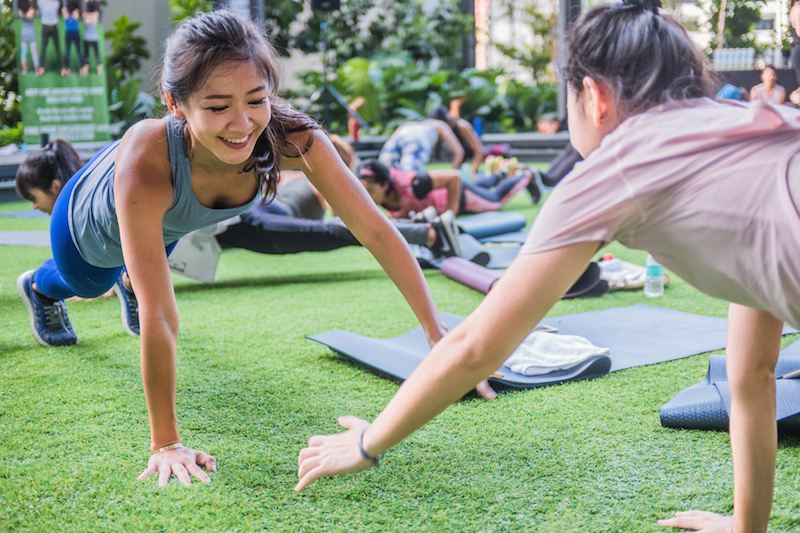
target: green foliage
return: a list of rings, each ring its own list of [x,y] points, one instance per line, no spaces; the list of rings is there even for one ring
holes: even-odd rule
[[[3,0],[0,9],[0,123],[4,128],[17,125],[21,119],[17,71],[16,48],[13,19],[12,4],[11,0]],[[4,129],[4,133],[0,134],[0,146],[4,146],[13,142],[22,142],[15,140],[18,136],[6,134]]]
[[[762,48],[757,45],[753,31],[753,26],[762,19],[760,9],[765,4],[765,0],[727,0],[724,34],[724,48],[756,48],[758,52]],[[719,17],[720,0],[711,0],[711,15],[708,22],[712,36],[707,53],[711,54],[718,45],[717,32]]]
[[[170,18],[172,22],[180,22],[195,15],[200,12],[210,12],[213,8],[213,4],[212,0],[172,0],[169,2],[170,14]]]
[[[484,131],[488,133],[500,132],[509,133],[534,130],[537,118],[543,113],[555,110],[556,92],[554,85],[542,83],[531,86],[506,77],[502,69],[490,69],[479,71],[475,69],[455,70],[438,69],[419,65],[407,54],[382,56],[370,60],[355,57],[336,70],[332,85],[349,101],[363,95],[367,102],[359,111],[378,134],[390,134],[401,122],[423,118],[435,105],[446,104],[453,98],[466,96],[467,100],[460,109],[462,117],[470,121],[476,117],[483,117]],[[326,126],[334,132],[345,133],[347,114],[341,106],[332,105],[332,124]],[[322,84],[321,72],[305,71],[298,75],[306,86],[306,96]],[[301,94],[288,94],[297,97]]]
[[[435,9],[424,7],[430,3],[423,0],[409,0],[394,3],[372,0],[350,0],[341,3],[341,9],[331,12],[312,12],[310,18],[303,24],[291,26],[303,10],[304,2],[297,0],[280,0],[265,4],[265,24],[279,49],[286,55],[290,49],[297,49],[305,53],[318,52],[322,40],[321,23],[325,21],[328,50],[333,66],[338,67],[349,59],[356,57],[371,59],[377,55],[407,53],[412,61],[425,63],[436,59],[443,68],[458,68],[461,60],[461,40],[466,33],[474,30],[474,17],[461,14],[458,0],[445,0],[438,2]]]
[[[499,13],[493,16],[500,20],[506,19],[511,29],[510,44],[499,42],[492,42],[493,46],[504,55],[515,62],[526,71],[532,73],[535,80],[540,81],[546,76],[548,67],[552,63],[553,31],[556,21],[554,12],[549,18],[539,12],[535,3],[524,2],[521,7],[517,0],[501,0],[499,8]],[[516,24],[530,28],[534,35],[534,44],[524,43],[520,44],[514,33]]]
[[[138,22],[131,22],[127,15],[123,15],[113,22],[113,28],[105,32],[105,38],[111,41],[110,51],[106,56],[109,115],[115,137],[120,137],[134,122],[150,116],[156,100],[150,95],[139,91],[140,78],[131,76],[141,68],[142,61],[150,58],[146,39],[134,34],[142,24]]]
[[[14,127],[9,127],[4,124],[0,130],[0,147],[9,145],[10,144],[24,144],[24,129],[23,124],[20,120]]]

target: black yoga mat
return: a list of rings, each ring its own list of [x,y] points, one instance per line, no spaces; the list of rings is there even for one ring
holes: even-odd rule
[[[731,395],[726,373],[726,356],[722,354],[711,354],[707,375],[703,381],[680,392],[671,400],[661,408],[660,415],[662,426],[671,428],[682,429],[728,430]],[[776,416],[779,432],[795,434],[800,433],[800,379],[780,379],[785,375],[800,369],[800,340],[781,351],[776,368],[776,395],[777,409]]]
[[[541,323],[558,328],[558,333],[582,336],[597,346],[610,348],[610,361],[590,361],[588,366],[539,376],[522,376],[503,366],[498,371],[506,375],[503,379],[493,378],[488,380],[502,389],[524,389],[596,377],[615,370],[672,360],[723,348],[726,343],[727,319],[703,316],[641,304],[634,306],[545,318]],[[430,351],[421,326],[403,335],[387,339],[375,339],[340,330],[336,330],[307,337],[383,373],[405,380]],[[443,312],[443,317],[450,330],[464,319]],[[797,331],[785,328],[784,333]]]

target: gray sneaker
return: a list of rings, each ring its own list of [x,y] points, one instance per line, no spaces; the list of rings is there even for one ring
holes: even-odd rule
[[[441,215],[430,222],[437,235],[437,240],[431,248],[435,255],[439,256],[450,257],[455,256],[462,257],[462,252],[459,239],[459,231],[455,222],[455,216],[451,209]]]

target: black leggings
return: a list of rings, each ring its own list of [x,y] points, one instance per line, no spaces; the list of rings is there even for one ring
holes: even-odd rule
[[[81,53],[80,40],[80,35],[78,31],[65,31],[65,64],[66,68],[70,69],[70,60],[71,48],[74,43],[79,59],[79,64],[83,66],[83,58]]]
[[[41,60],[40,65],[46,66],[47,49],[50,41],[54,43],[59,69],[63,68],[63,59],[61,53],[58,29],[56,25],[42,25],[41,28],[42,41],[41,56]]]
[[[95,60],[98,66],[100,65],[100,61],[98,49],[98,41],[92,41],[84,40],[84,52],[82,60],[82,66],[89,65],[89,52],[91,49],[94,53]]]

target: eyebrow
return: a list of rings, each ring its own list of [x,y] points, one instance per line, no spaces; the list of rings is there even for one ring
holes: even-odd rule
[[[225,99],[232,98],[234,95],[216,94],[211,94],[213,95],[208,95],[203,98],[203,100],[220,99]],[[246,95],[250,95],[258,92],[265,91],[266,87],[262,85],[247,92]]]

